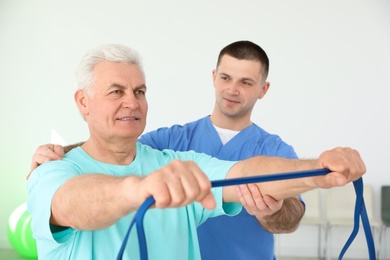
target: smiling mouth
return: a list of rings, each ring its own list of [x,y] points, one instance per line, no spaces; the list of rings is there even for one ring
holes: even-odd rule
[[[116,120],[123,121],[128,121],[139,120],[139,118],[137,117],[125,117],[121,118],[117,118]]]
[[[229,103],[240,103],[237,101],[225,98],[225,100]]]

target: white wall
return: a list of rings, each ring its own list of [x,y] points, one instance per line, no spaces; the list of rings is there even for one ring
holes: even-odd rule
[[[82,54],[89,49],[101,44],[115,42],[127,44],[138,50],[143,55],[147,76],[149,111],[147,130],[192,120],[210,113],[213,105],[213,91],[210,72],[214,68],[219,50],[233,41],[247,39],[256,42],[266,50],[271,60],[270,75],[271,88],[266,97],[257,104],[252,120],[272,133],[277,133],[294,146],[301,157],[315,157],[323,150],[339,146],[351,146],[359,150],[367,165],[368,172],[364,179],[366,183],[373,185],[375,194],[375,215],[379,220],[379,186],[390,183],[388,163],[390,159],[389,119],[390,103],[389,77],[390,59],[390,2],[385,0],[271,1],[250,0],[180,1],[132,1],[128,0],[90,1],[0,0],[0,105],[2,116],[0,159],[2,167],[1,175],[0,246],[7,247],[6,228],[8,217],[12,210],[26,200],[25,176],[29,170],[31,156],[38,145],[50,142],[50,133],[53,128],[69,143],[85,140],[88,136],[86,126],[79,115],[73,102],[74,83],[73,72]]]

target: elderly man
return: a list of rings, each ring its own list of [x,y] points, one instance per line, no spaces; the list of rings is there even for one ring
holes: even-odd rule
[[[300,160],[258,156],[239,162],[222,161],[203,154],[192,152],[157,151],[136,141],[145,128],[148,103],[145,96],[146,85],[141,63],[136,52],[123,45],[106,45],[91,51],[82,59],[77,73],[78,89],[75,94],[76,105],[88,124],[90,137],[82,146],[68,152],[62,160],[45,163],[33,171],[28,181],[28,207],[33,217],[32,228],[37,241],[39,259],[111,259],[115,257],[135,210],[151,195],[155,198],[155,209],[150,210],[144,219],[149,258],[154,259],[200,259],[196,228],[207,219],[215,216],[239,214],[241,207],[239,199],[234,187],[227,187],[211,190],[210,180],[318,168],[329,168],[332,172],[326,176],[280,181],[257,185],[262,194],[280,200],[292,197],[314,188],[327,188],[344,185],[361,177],[365,172],[365,166],[358,152],[349,148],[337,148],[324,152],[315,160]],[[136,259],[139,253],[136,238],[132,235],[124,259]]]

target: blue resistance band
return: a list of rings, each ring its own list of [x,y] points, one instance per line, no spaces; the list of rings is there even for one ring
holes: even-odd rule
[[[368,217],[365,206],[363,195],[363,180],[361,178],[353,182],[356,194],[356,200],[354,216],[354,227],[352,232],[341,252],[338,259],[342,259],[347,250],[355,238],[359,230],[359,220],[361,217],[367,243],[370,260],[374,260],[376,259],[374,242]],[[319,176],[328,174],[330,171],[327,169],[314,169],[316,170],[311,170],[274,174],[254,176],[220,180],[212,181],[211,183],[212,187],[219,187],[244,184],[264,182],[299,178]],[[156,202],[152,196],[145,200],[136,213],[128,229],[117,257],[117,260],[122,260],[123,254],[131,231],[135,223],[137,229],[140,253],[141,260],[147,260],[148,258],[145,234],[143,227],[143,220],[145,212]]]

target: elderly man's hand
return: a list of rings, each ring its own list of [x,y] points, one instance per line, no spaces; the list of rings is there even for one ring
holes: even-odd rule
[[[354,181],[358,179],[366,172],[366,168],[364,163],[358,151],[350,148],[343,148],[339,147],[331,150],[326,151],[321,154],[317,161],[320,168],[326,168],[332,171],[331,173],[324,176],[318,177],[313,178],[314,182],[314,187],[324,188],[328,188],[340,186],[343,186],[348,183]]]
[[[174,160],[160,169],[143,178],[132,192],[139,195],[137,197],[144,200],[150,196],[153,196],[155,200],[155,206],[158,208],[169,208],[185,206],[195,201],[199,202],[207,209],[211,210],[215,208],[216,202],[211,191],[211,183],[208,178],[195,162],[189,161]],[[144,201],[139,201],[135,203],[140,205]]]

